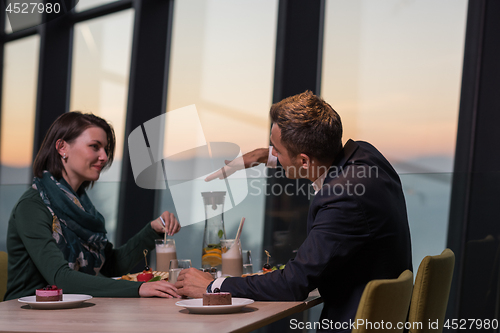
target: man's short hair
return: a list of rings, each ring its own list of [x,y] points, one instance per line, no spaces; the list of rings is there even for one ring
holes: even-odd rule
[[[283,144],[288,151],[290,156],[294,156],[303,153],[322,162],[328,161],[336,157],[342,148],[342,127],[341,118],[333,108],[321,98],[315,95],[310,90],[303,93],[286,98],[279,102],[272,105],[270,112],[272,122],[281,128],[281,140]]]

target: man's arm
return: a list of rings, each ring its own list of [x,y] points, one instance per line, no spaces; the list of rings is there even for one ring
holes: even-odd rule
[[[207,177],[205,181],[210,181],[214,179],[222,179],[226,178],[235,172],[244,169],[254,167],[262,163],[267,163],[270,152],[270,148],[259,148],[245,154],[231,161],[225,160],[226,166],[225,166]]]
[[[236,297],[246,297],[258,300],[303,300],[308,296],[309,292],[323,284],[329,280],[331,272],[337,272],[334,274],[346,274],[345,268],[352,256],[362,247],[369,237],[369,231],[363,219],[355,210],[343,209],[336,207],[327,207],[320,210],[316,216],[313,227],[306,239],[299,249],[295,258],[289,261],[284,269],[263,275],[244,278],[229,278],[224,281],[220,289],[229,292]]]
[[[351,201],[334,204],[319,209],[316,214],[312,228],[308,236],[299,249],[295,258],[289,261],[284,269],[263,275],[252,276],[244,278],[234,277],[225,279],[221,286],[220,291],[229,292],[235,297],[245,297],[257,300],[302,300],[306,298],[310,291],[325,283],[332,271],[343,274],[344,267],[358,250],[363,247],[369,237],[369,230],[365,220],[356,205],[355,201],[351,199]],[[207,276],[202,277],[194,272],[186,275],[185,281],[177,285],[179,294],[194,297],[200,297],[212,279]],[[184,285],[189,288],[183,290]]]

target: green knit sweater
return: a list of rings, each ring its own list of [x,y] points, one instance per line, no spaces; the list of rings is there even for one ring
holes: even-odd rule
[[[8,262],[8,282],[5,300],[34,295],[37,288],[42,288],[48,284],[62,288],[64,293],[87,294],[96,297],[139,297],[138,289],[142,283],[122,280],[115,280],[108,277],[120,276],[129,272],[143,257],[143,250],[147,248],[150,252],[154,247],[154,239],[159,238],[158,234],[152,229],[149,223],[123,246],[114,249],[110,242],[106,248],[104,264],[100,272],[103,276],[94,276],[73,270],[68,265],[52,236],[52,216],[36,190],[30,188],[21,197],[12,211],[9,222],[7,236]]]

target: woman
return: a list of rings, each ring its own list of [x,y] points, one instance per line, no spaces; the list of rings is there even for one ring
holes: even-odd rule
[[[104,120],[94,115],[71,112],[59,116],[49,130],[35,159],[33,167],[34,178],[32,187],[25,192],[14,207],[9,222],[7,240],[8,260],[8,283],[5,300],[17,298],[34,294],[36,289],[49,285],[57,285],[66,293],[78,293],[104,297],[178,297],[175,286],[165,281],[143,283],[111,279],[107,277],[124,275],[143,258],[143,249],[153,250],[155,239],[165,232],[172,235],[180,230],[180,225],[172,213],[164,212],[161,216],[165,222],[165,228],[160,218],[149,223],[123,246],[115,249],[107,239],[103,217],[95,208],[85,192],[99,177],[102,170],[110,166],[114,157],[115,139],[113,128]]]

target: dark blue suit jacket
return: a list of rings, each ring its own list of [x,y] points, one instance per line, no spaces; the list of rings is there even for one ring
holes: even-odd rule
[[[221,290],[231,292],[234,297],[245,297],[257,300],[304,300],[312,289],[318,288],[324,300],[324,306],[320,320],[326,319],[342,323],[354,319],[359,301],[366,284],[372,279],[397,278],[405,269],[412,269],[411,244],[405,201],[399,176],[390,164],[377,149],[368,143],[349,140],[330,169],[321,189],[313,200],[309,209],[307,225],[308,229],[308,236],[298,250],[296,257],[288,262],[284,270],[263,275],[244,278],[229,278],[224,281]]]

